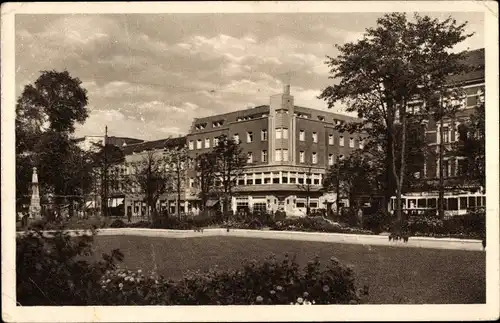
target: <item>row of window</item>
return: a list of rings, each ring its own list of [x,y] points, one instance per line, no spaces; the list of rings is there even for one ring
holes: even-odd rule
[[[289,161],[289,156],[288,149],[275,149],[275,161],[279,162],[284,161],[286,162]],[[261,162],[268,162],[268,150],[261,150]],[[315,152],[311,152],[311,160],[312,164],[318,164],[318,154]],[[305,163],[306,155],[304,151],[299,151],[299,163]],[[247,152],[247,163],[252,164],[254,161],[254,157],[253,152]],[[335,161],[333,154],[329,154],[328,159],[328,164],[333,166]],[[343,159],[343,155],[339,155],[339,159]]]
[[[249,185],[276,184],[296,184],[317,185],[321,185],[322,178],[322,174],[312,174],[297,172],[278,172],[272,173],[269,172],[265,173],[257,173],[247,174],[247,176],[241,176],[237,179],[234,179],[234,184],[238,186]],[[189,182],[189,187],[194,189],[195,185],[195,179],[190,177]],[[215,180],[215,186],[220,186],[221,184],[220,180]]]
[[[287,128],[276,128],[275,139],[289,139],[289,133]],[[209,137],[204,140],[204,147],[203,144],[203,140],[199,138],[196,142],[196,149],[210,148],[211,143]],[[268,141],[268,132],[266,128],[261,131],[261,141]],[[250,143],[254,142],[254,136],[253,132],[247,132],[246,137],[246,142]],[[299,141],[305,142],[305,131],[300,129],[299,134]],[[318,132],[312,132],[312,137],[313,143],[318,143]],[[329,133],[328,142],[329,145],[334,145],[334,135]],[[354,149],[355,145],[355,140],[352,136],[349,140],[349,147]],[[241,143],[240,139],[239,134],[234,134],[232,139],[237,143]],[[339,146],[343,147],[345,145],[344,140],[344,136],[339,136]],[[195,150],[195,143],[192,139],[189,143],[189,150]],[[360,149],[363,149],[364,144],[363,140],[359,140],[358,143]],[[213,140],[213,146],[217,145],[218,141],[217,136]]]

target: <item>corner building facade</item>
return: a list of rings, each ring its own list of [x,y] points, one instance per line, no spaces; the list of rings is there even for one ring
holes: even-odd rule
[[[290,93],[290,86],[285,86],[283,93],[271,96],[270,104],[224,114],[195,119],[187,137],[189,156],[194,159],[199,154],[209,151],[217,142],[217,137],[223,134],[239,142],[243,152],[247,157],[247,164],[237,180],[232,201],[232,210],[237,211],[244,208],[252,210],[273,211],[281,209],[290,214],[300,215],[305,213],[308,200],[311,209],[328,208],[336,199],[335,194],[323,194],[321,191],[323,179],[327,171],[337,160],[350,154],[353,150],[362,148],[363,140],[359,134],[339,133],[334,128],[336,124],[358,120],[348,116],[294,105],[294,98]],[[188,170],[191,205],[197,205],[196,175],[194,169]]]

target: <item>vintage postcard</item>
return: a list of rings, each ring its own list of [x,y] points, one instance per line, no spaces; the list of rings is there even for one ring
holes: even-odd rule
[[[493,1],[337,1],[208,2],[8,3],[1,6],[2,290],[2,319],[7,322],[276,321],[489,320],[499,319],[498,4]]]

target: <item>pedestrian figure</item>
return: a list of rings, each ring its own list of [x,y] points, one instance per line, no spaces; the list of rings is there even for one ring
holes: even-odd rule
[[[128,222],[131,223],[131,216],[132,216],[130,212],[127,214],[128,220]]]

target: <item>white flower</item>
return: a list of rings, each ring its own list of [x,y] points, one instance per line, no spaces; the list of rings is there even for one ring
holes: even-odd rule
[[[111,281],[111,279],[107,279],[106,282],[106,283],[110,283]]]
[[[131,278],[130,276],[129,281],[134,282],[134,278],[132,276]]]
[[[304,305],[312,305],[312,303],[311,302],[306,300],[305,302],[304,300]]]
[[[123,283],[120,283],[119,286],[120,289],[123,288]]]
[[[298,299],[297,297],[297,302],[300,304],[304,303],[303,302],[303,300],[300,296]]]

